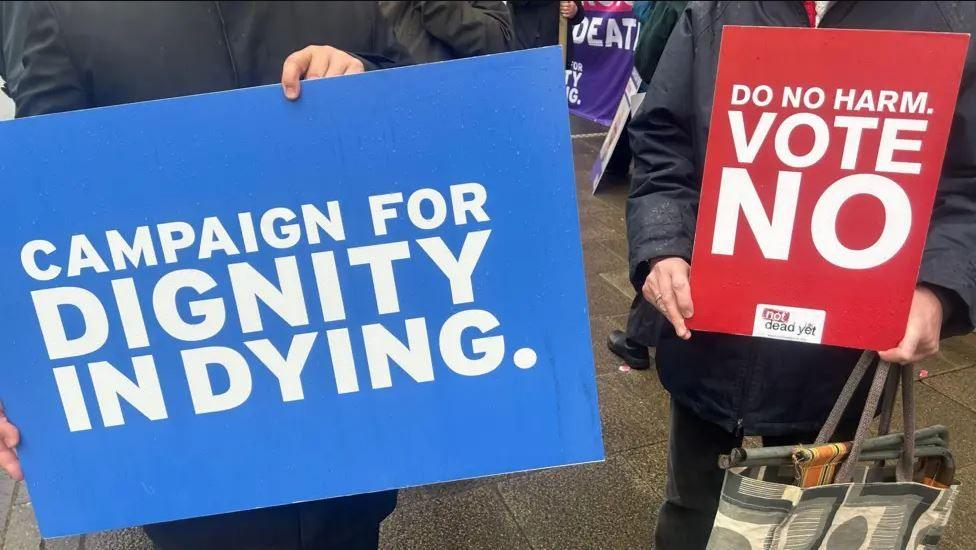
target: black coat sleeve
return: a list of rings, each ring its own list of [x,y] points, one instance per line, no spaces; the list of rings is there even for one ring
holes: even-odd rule
[[[976,60],[976,48],[971,46],[953,121],[943,167],[943,171],[936,197],[919,276],[919,282],[939,287],[949,292],[940,292],[940,298],[950,302],[952,314],[947,317],[944,336],[972,331],[976,318]]]
[[[505,4],[500,1],[457,2],[453,1],[423,1],[421,9],[422,22],[426,31],[451,47],[458,57],[467,57],[508,51],[514,48],[514,35],[510,13]]]
[[[574,26],[582,22],[585,16],[585,11],[581,0],[573,0],[577,8],[576,14],[572,18],[567,21],[567,25],[569,30],[571,36],[571,31]]]
[[[16,104],[17,118],[28,116],[75,110],[91,107],[90,96],[64,44],[59,18],[55,6],[50,2],[32,2],[29,27],[23,54],[24,69],[13,98]]]
[[[626,207],[631,279],[636,288],[640,288],[647,274],[646,260],[664,256],[677,256],[690,259],[695,228],[700,189],[694,158],[693,128],[695,123],[690,99],[693,95],[692,67],[694,60],[693,31],[691,21],[686,11],[672,34],[640,108],[629,127],[631,145],[635,160],[632,183]]]

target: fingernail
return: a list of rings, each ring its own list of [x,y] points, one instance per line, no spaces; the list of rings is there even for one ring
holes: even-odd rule
[[[689,310],[687,310],[682,313],[682,314],[684,318],[688,318],[692,317],[693,313],[693,311]]]
[[[293,86],[287,85],[284,87],[284,91],[286,98],[293,100],[297,97],[297,91]]]

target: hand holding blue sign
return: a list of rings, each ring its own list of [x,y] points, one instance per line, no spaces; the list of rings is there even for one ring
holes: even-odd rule
[[[363,73],[365,69],[362,60],[343,51],[329,46],[321,46],[312,45],[293,53],[286,59],[283,66],[281,83],[286,97],[291,100],[297,99],[300,95],[302,79],[323,78],[353,74]]]
[[[0,464],[18,476],[16,458],[21,459],[42,534],[57,536],[602,459],[572,170],[558,47],[301,83],[301,102],[282,101],[278,85],[36,118],[0,125],[0,175],[22,183],[10,189],[12,208],[0,232],[0,278],[9,284],[0,301],[0,332],[6,337],[0,369],[5,405],[24,435],[16,456],[17,429],[0,419]],[[295,61],[294,74],[329,73],[318,53],[354,71],[337,52],[312,49]],[[491,98],[522,97],[501,107]],[[440,94],[430,95],[430,81],[438,81]],[[473,72],[486,85],[470,86]]]
[[[14,479],[19,481],[23,479],[23,473],[15,449],[20,440],[19,430],[9,421],[1,405],[0,408],[0,466]]]

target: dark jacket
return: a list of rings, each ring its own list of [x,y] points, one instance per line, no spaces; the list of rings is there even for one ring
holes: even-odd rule
[[[2,1],[0,5],[0,79],[4,79],[4,93],[12,97],[23,72],[22,56],[28,27],[28,21],[30,9],[29,3],[24,1]]]
[[[691,2],[671,36],[644,101],[631,126],[631,143],[635,153],[634,179],[627,207],[632,282],[639,287],[648,272],[646,260],[663,256],[691,257],[721,33],[724,25],[809,26],[801,1],[787,2]],[[729,430],[771,435],[818,430],[860,352],[856,350],[712,333],[696,332],[688,342],[678,339],[670,327],[663,333],[656,357],[662,383],[679,403]],[[975,40],[971,44],[918,281],[938,287],[956,304],[944,332],[971,330],[976,310],[976,78]],[[822,20],[820,27],[971,32],[976,22],[973,2],[865,2],[847,1],[834,4]]]
[[[507,2],[511,13],[518,49],[525,49],[559,44],[559,21],[561,17],[559,10],[559,0],[516,0]],[[577,14],[567,22],[566,50],[565,55],[567,68],[572,58],[573,43],[572,36],[573,27],[583,21],[584,13],[582,2],[578,0],[574,0],[577,7]]]
[[[668,39],[687,3],[686,1],[667,1],[663,0],[655,3],[646,22],[643,22],[635,49],[634,58],[635,67],[645,84],[650,82],[666,46]]]
[[[309,45],[329,45],[361,57],[368,71],[408,61],[374,2],[34,2],[24,56],[25,70],[14,96],[18,117],[224,90],[280,82],[283,60],[290,54]]]
[[[516,48],[510,13],[503,1],[381,1],[380,10],[393,29],[395,37],[417,63],[431,62],[504,52]]]
[[[648,20],[655,6],[658,2],[646,0],[635,0],[633,3],[632,11],[641,25],[645,24]]]

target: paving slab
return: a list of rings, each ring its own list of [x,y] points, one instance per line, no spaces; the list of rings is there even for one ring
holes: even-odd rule
[[[617,205],[612,203],[619,202],[615,200],[611,201],[607,201],[608,203],[607,207],[608,213],[603,215],[601,219],[606,225],[619,232],[626,238],[626,221],[624,213],[624,204]],[[593,201],[595,203],[600,202],[599,197]]]
[[[968,367],[923,379],[924,384],[931,387],[948,396],[976,412],[976,367]]]
[[[966,367],[976,365],[976,334],[967,334],[969,335],[959,336],[945,340],[941,343],[940,350],[940,355],[948,362],[958,367]]]
[[[3,550],[36,550],[40,548],[41,538],[36,523],[31,503],[14,505],[9,514],[9,518],[4,539]]]
[[[963,405],[924,383],[916,383],[916,400],[917,426],[940,424],[949,427],[950,446],[958,468],[976,464],[976,413]],[[892,425],[894,431],[901,430],[902,425],[901,400],[897,399]]]
[[[41,542],[41,550],[81,550],[83,542],[82,537],[78,536],[72,537],[65,537],[54,539],[46,539]]]
[[[666,440],[666,418],[667,400],[649,390],[647,395],[633,390],[642,383],[634,380],[647,375],[656,376],[652,373],[635,371],[599,375],[597,382],[605,450],[608,456],[622,451],[654,444]],[[663,410],[665,421],[660,420]]]
[[[585,272],[588,276],[604,274],[608,272],[615,272],[621,270],[621,259],[615,252],[601,241],[588,241],[582,247],[583,251]]]
[[[607,374],[619,372],[619,367],[624,363],[621,359],[610,351],[607,345],[607,337],[613,330],[625,330],[627,319],[627,314],[604,317],[591,317],[590,321],[591,333],[591,343],[593,351],[594,363],[597,374]]]
[[[668,394],[659,381],[658,373],[653,369],[641,371],[630,370],[632,371],[618,373],[617,377],[630,394],[632,400],[636,401],[648,413],[651,423],[644,428],[648,433],[648,437],[654,442],[667,440],[670,409],[670,400]]]
[[[610,284],[622,294],[632,299],[635,294],[635,290],[630,281],[629,269],[624,268],[600,273],[600,277]]]
[[[629,172],[627,175],[615,175],[607,177],[596,195],[591,195],[594,201],[603,203],[613,207],[614,218],[622,222],[625,218],[625,211],[624,207],[629,194],[631,179]]]
[[[493,485],[506,477],[504,476],[488,476],[479,478],[442,483],[402,489],[398,493],[397,506],[408,506],[427,501],[451,496]],[[510,474],[514,476],[519,474]]]
[[[14,495],[14,505],[20,505],[29,503],[30,501],[29,493],[26,484],[22,481],[16,483],[16,489]]]
[[[934,376],[955,371],[965,367],[960,366],[952,363],[947,360],[942,352],[925,359],[917,363],[916,366],[919,370],[919,375],[924,374],[920,371],[925,371],[928,376]]]
[[[97,533],[85,536],[84,550],[153,550],[153,546],[150,540],[141,528],[127,529]]]
[[[659,485],[654,472],[660,468],[660,461],[653,467],[655,457],[662,456],[659,448],[644,451],[645,457],[634,451],[611,457],[604,463],[553,470],[530,475],[516,481],[499,483],[499,490],[526,536],[536,550],[647,548],[650,543],[653,524],[661,493],[653,488]]]
[[[594,316],[620,315],[628,312],[633,297],[624,294],[618,289],[598,275],[587,276],[586,283],[587,294],[589,305],[589,315]]]
[[[976,547],[976,467],[969,467],[957,471],[956,478],[960,483],[959,493],[956,499],[954,508],[949,518],[949,522],[939,548],[943,550],[970,550]]]
[[[663,501],[667,476],[667,442],[663,441],[656,444],[629,450],[618,455],[623,458],[625,467],[629,470],[632,479],[641,489],[643,493],[653,495],[652,506],[655,520],[657,515],[657,510]]]
[[[3,533],[2,529],[7,525],[10,512],[16,490],[16,482],[5,473],[0,470],[0,548],[2,548],[3,538]]]
[[[605,246],[616,254],[620,258],[622,263],[620,265],[624,268],[629,268],[629,251],[626,239],[612,239],[608,240],[600,240],[596,241]]]
[[[577,204],[580,222],[583,224],[589,223],[592,219],[612,220],[614,216],[619,216],[619,207],[614,204],[599,200],[595,200],[585,191],[577,191]]]
[[[580,228],[582,242],[585,244],[591,241],[602,241],[626,239],[626,234],[624,229],[615,227],[609,223],[598,220],[590,220]]]
[[[929,377],[950,372],[976,365],[976,333],[947,339],[941,342],[939,353],[918,363],[916,367],[928,371]]]
[[[494,485],[488,485],[464,492],[411,505],[400,506],[383,524],[380,548],[394,550],[429,549],[445,549],[486,550],[507,549],[518,550],[531,548]]]

